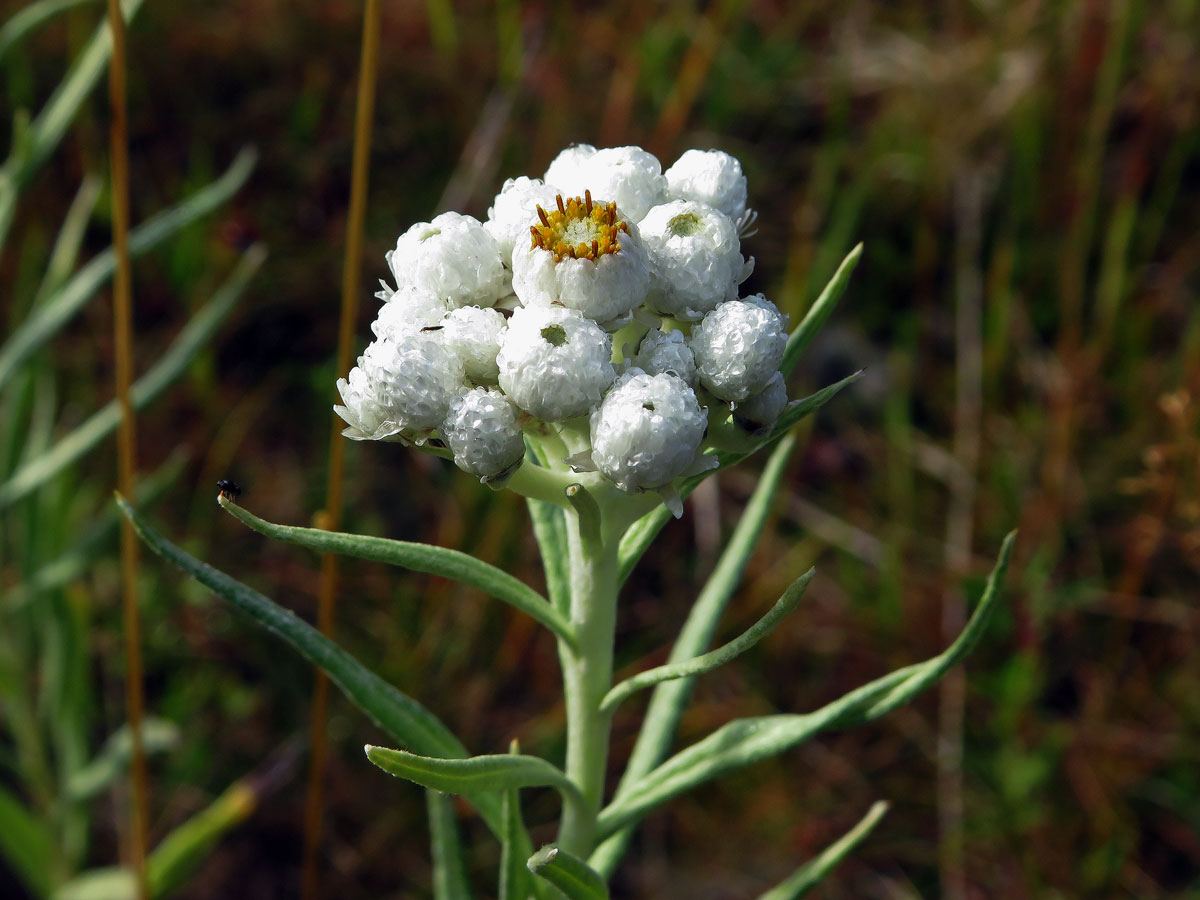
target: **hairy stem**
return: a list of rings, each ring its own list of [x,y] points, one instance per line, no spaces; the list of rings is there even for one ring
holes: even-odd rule
[[[610,532],[611,524],[604,522],[598,505],[574,504],[567,514],[570,570],[571,623],[577,634],[576,648],[560,640],[559,651],[563,671],[567,726],[566,774],[579,789],[584,801],[578,809],[568,805],[564,812],[557,846],[585,859],[594,848],[596,818],[603,802],[611,713],[600,710],[602,702],[611,686],[617,591],[617,550],[620,535]]]

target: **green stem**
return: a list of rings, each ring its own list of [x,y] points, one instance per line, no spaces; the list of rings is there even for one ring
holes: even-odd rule
[[[619,523],[606,521],[594,499],[578,488],[571,498],[571,509],[567,512],[571,622],[577,636],[576,648],[560,640],[559,651],[563,671],[567,727],[566,775],[577,785],[584,801],[578,809],[568,806],[564,811],[557,847],[584,858],[594,850],[596,818],[603,802],[611,713],[601,710],[602,701],[611,687],[617,592],[617,552],[621,528]]]

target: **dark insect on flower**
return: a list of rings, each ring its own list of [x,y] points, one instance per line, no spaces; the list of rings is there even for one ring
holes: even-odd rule
[[[227,479],[222,479],[217,482],[217,486],[221,495],[229,499],[236,499],[242,492],[242,488],[234,481]]]

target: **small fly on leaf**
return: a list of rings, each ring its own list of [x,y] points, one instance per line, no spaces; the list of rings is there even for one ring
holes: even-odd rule
[[[242,492],[242,488],[234,481],[227,479],[222,479],[217,482],[220,496],[230,499],[236,499]]]

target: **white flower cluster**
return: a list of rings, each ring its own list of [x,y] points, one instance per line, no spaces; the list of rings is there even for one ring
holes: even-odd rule
[[[747,182],[737,159],[720,151],[689,150],[664,172],[657,157],[637,147],[601,149],[579,144],[561,152],[542,177],[509,179],[495,199],[485,223],[451,211],[406,230],[387,259],[397,285],[376,295],[384,302],[372,327],[375,337],[348,376],[338,382],[346,436],[360,440],[389,439],[448,448],[461,468],[486,480],[503,479],[525,459],[524,430],[552,427],[587,436],[589,448],[567,460],[576,469],[598,471],[623,491],[664,490],[675,479],[713,464],[702,452],[709,419],[705,405],[727,404],[739,426],[754,432],[772,426],[788,402],[779,368],[787,338],[787,317],[760,294],[739,299],[739,286],[754,268],[739,242],[755,215],[747,208]]]

